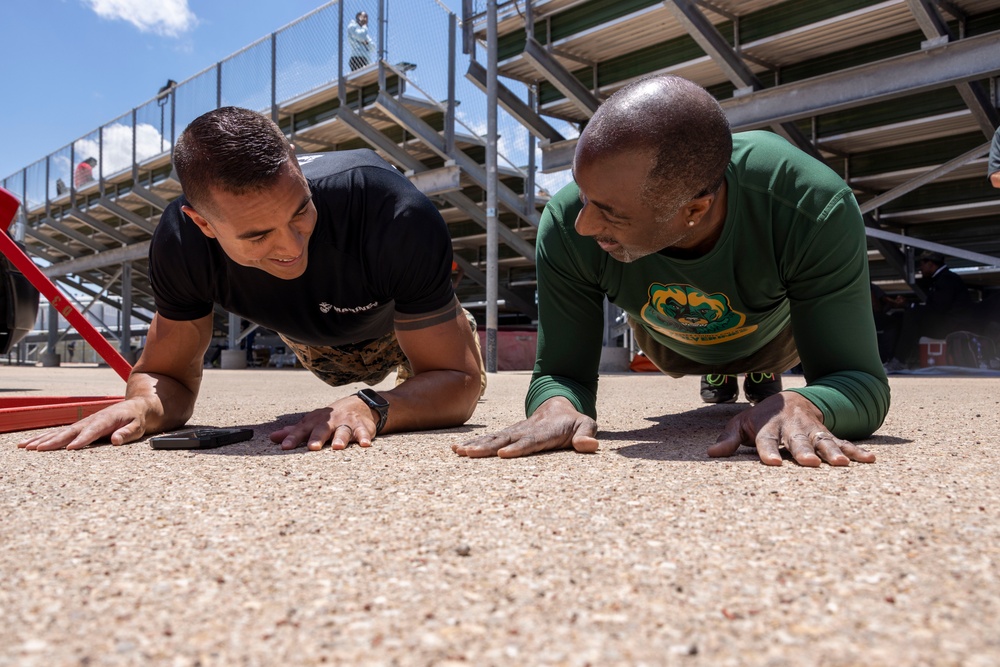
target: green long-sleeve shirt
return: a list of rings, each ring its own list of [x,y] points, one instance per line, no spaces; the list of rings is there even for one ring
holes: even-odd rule
[[[732,160],[727,168],[728,206],[723,233],[713,249],[698,259],[680,260],[655,253],[630,263],[619,262],[600,249],[594,240],[577,234],[573,225],[582,206],[576,184],[570,183],[552,198],[542,217],[536,243],[539,318],[537,359],[526,399],[526,414],[531,415],[543,401],[556,395],[568,398],[579,411],[596,418],[596,396],[603,331],[605,294],[663,345],[692,360],[710,365],[737,360],[759,350],[790,323],[808,386],[796,390],[823,411],[825,426],[839,438],[865,438],[881,425],[889,406],[889,385],[878,355],[870,296],[865,234],[861,213],[849,187],[835,172],[774,134],[760,131],[735,134]]]

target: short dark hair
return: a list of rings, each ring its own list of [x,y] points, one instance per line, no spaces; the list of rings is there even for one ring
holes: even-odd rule
[[[923,251],[918,257],[918,262],[928,261],[937,265],[938,266],[943,266],[946,262],[945,258],[943,254],[931,251]]]
[[[627,151],[653,152],[652,164],[642,189],[645,201],[675,210],[691,199],[713,193],[721,186],[732,154],[732,132],[727,118],[718,102],[702,87],[686,79],[671,75],[654,75],[636,81],[620,89],[601,105],[584,130],[589,148],[615,154]]]
[[[190,123],[177,140],[173,155],[174,168],[188,202],[196,208],[211,208],[211,190],[215,189],[234,194],[264,191],[276,182],[279,172],[293,154],[292,147],[278,126],[268,118],[251,110],[230,106],[216,109],[200,116]]]

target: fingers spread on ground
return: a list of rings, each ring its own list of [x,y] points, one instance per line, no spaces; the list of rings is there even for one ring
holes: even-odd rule
[[[849,465],[850,459],[845,455],[836,441],[828,438],[823,438],[816,441],[816,451],[822,459],[832,466],[844,466]]]
[[[765,465],[778,466],[782,465],[782,459],[779,448],[780,438],[776,435],[763,433],[758,435],[755,441],[755,445],[760,459]]]
[[[841,449],[843,453],[853,461],[865,463],[874,463],[876,459],[875,454],[846,441],[841,441]]]

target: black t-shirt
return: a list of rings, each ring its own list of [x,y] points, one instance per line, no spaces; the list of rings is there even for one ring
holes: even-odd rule
[[[317,225],[310,239],[306,273],[293,280],[282,280],[259,269],[238,265],[225,254],[216,240],[205,236],[180,208],[188,202],[182,197],[168,205],[152,238],[149,256],[149,274],[159,315],[172,320],[195,320],[211,313],[215,302],[228,311],[306,345],[335,346],[377,338],[393,331],[393,313],[418,314],[440,310],[454,298],[451,277],[452,248],[448,229],[435,206],[398,171],[368,149],[299,156],[299,161],[310,188],[317,211]]]

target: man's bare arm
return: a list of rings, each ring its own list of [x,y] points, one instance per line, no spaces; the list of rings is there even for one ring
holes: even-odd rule
[[[142,356],[134,367],[127,384],[125,399],[69,426],[39,434],[18,444],[22,448],[41,451],[61,449],[80,449],[106,437],[116,446],[137,440],[147,435],[183,425],[192,413],[202,377],[203,358],[211,339],[212,315],[193,321],[171,321],[156,314],[153,319]]]
[[[408,317],[396,320],[396,335],[400,346],[410,362],[414,375],[395,388],[380,393],[389,403],[388,418],[382,432],[397,432],[456,426],[465,422],[473,413],[481,392],[481,357],[470,324],[455,300],[453,307],[435,314]],[[328,406],[309,413],[298,423],[272,433],[270,438],[287,450],[306,444],[311,450],[318,450],[329,440],[333,449],[342,449],[353,441],[366,448],[375,437],[376,424],[374,411],[357,396],[349,395]]]

